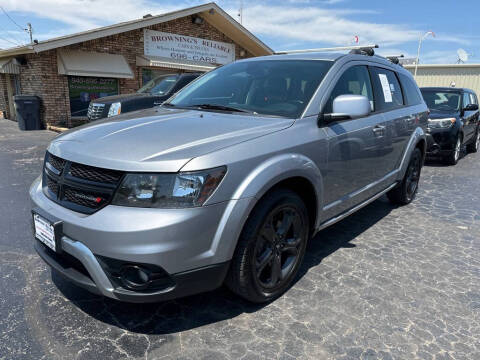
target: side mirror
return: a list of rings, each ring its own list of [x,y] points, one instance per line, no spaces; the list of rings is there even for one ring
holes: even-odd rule
[[[368,115],[371,111],[371,107],[369,99],[365,96],[361,95],[340,95],[334,99],[333,104],[333,113],[329,114],[323,114],[321,117],[323,121],[327,122],[339,121],[364,117]]]
[[[479,108],[478,104],[471,104],[467,105],[464,109],[464,111],[475,111],[479,109]]]

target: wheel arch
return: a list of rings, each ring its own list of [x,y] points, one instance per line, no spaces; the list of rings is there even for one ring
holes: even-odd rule
[[[242,230],[251,212],[261,199],[269,192],[280,187],[286,187],[297,193],[305,203],[309,212],[310,226],[313,230],[318,226],[319,213],[323,199],[323,180],[319,169],[312,160],[301,154],[283,154],[266,160],[256,167],[248,174],[237,188],[232,198],[237,200],[230,202],[222,217],[210,250],[216,253],[227,261],[232,257]]]

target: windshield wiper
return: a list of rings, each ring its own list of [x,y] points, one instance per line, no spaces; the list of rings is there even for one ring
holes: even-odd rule
[[[253,112],[244,109],[228,106],[221,105],[215,104],[210,104],[207,103],[203,104],[199,104],[191,105],[191,107],[203,109],[220,110],[226,111],[241,112],[247,113],[251,113]]]

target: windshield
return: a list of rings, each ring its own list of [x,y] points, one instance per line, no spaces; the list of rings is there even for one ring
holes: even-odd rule
[[[460,93],[451,91],[443,91],[425,90],[421,90],[424,99],[426,103],[430,110],[442,111],[447,112],[454,112],[459,111],[460,107],[460,103],[461,97]]]
[[[260,60],[231,63],[208,73],[181,91],[170,101],[171,105],[182,107],[193,107],[201,105],[201,109],[231,110],[268,115],[296,118],[300,116],[321,81],[331,66],[333,62],[314,60]]]
[[[136,93],[149,93],[155,95],[163,95],[168,93],[173,87],[177,80],[178,75],[163,75],[149,81],[141,88]]]

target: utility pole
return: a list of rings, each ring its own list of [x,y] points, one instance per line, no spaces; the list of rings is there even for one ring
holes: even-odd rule
[[[29,28],[26,29],[29,34],[30,39],[30,43],[33,43],[33,34],[32,27],[31,23],[27,23],[27,27]]]
[[[243,18],[243,0],[240,1],[239,14],[238,12],[239,20],[240,24],[242,24]]]

